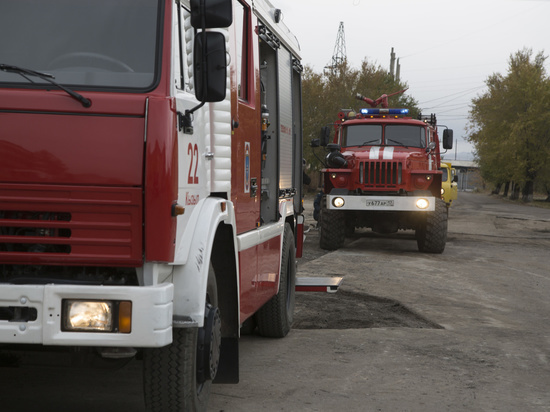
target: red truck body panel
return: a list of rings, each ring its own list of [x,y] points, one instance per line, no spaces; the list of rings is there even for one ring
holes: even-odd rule
[[[0,120],[2,124],[2,140],[0,140],[0,174],[2,182],[19,183],[113,186],[141,186],[143,178],[143,143],[145,130],[144,109],[145,103],[142,96],[134,102],[125,95],[115,97],[111,95],[110,99],[118,101],[120,107],[126,108],[126,114],[104,111],[94,105],[94,112],[79,113],[71,110],[50,112],[47,107],[55,106],[55,97],[49,102],[45,102],[40,106],[35,103],[28,107],[10,105],[10,113],[0,113]],[[129,103],[135,107],[124,107]],[[20,91],[20,94],[33,93]]]

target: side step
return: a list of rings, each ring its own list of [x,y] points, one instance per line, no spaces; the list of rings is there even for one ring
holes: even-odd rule
[[[297,277],[295,290],[298,292],[321,292],[336,293],[343,280],[343,277]]]

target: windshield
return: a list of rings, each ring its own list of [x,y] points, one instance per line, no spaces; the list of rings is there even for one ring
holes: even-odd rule
[[[442,182],[446,182],[448,179],[448,177],[447,168],[446,168],[443,167],[439,169],[442,171]]]
[[[369,124],[367,125],[350,125],[344,128],[343,133],[342,146],[352,146],[373,145],[377,145],[381,144],[382,138],[382,125],[375,125]]]
[[[69,86],[109,88],[135,88],[144,89],[152,87],[155,82],[156,55],[159,42],[157,38],[159,7],[159,0],[0,0],[0,64],[16,66],[53,75],[56,82]],[[26,78],[17,73],[0,71],[0,85],[50,85],[44,79],[37,77]]]
[[[398,146],[417,147],[424,148],[426,145],[425,130],[423,126],[405,125],[386,125],[385,130],[385,144],[389,146],[397,145]]]
[[[425,127],[413,125],[385,125],[384,130],[384,142],[386,146],[395,146],[418,147],[422,148],[426,147]],[[382,145],[382,134],[383,126],[375,124],[357,124],[344,127],[342,137],[342,147],[354,146]]]

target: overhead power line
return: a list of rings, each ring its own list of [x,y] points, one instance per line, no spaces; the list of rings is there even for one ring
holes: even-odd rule
[[[480,86],[465,90],[455,93],[444,96],[434,99],[429,100],[422,102],[418,103],[421,105],[435,101],[444,99],[450,97],[460,95],[457,98],[474,91],[481,89],[485,87],[485,85],[481,86]],[[448,101],[451,101],[455,99],[452,99]],[[446,102],[445,102],[441,104],[448,103]]]

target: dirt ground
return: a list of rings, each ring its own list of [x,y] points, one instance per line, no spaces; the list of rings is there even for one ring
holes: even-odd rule
[[[328,294],[299,293],[296,299],[296,308],[293,329],[350,329],[396,327],[441,329],[439,325],[424,318],[420,315],[413,312],[398,302],[393,300],[345,290],[342,290],[334,294]]]

